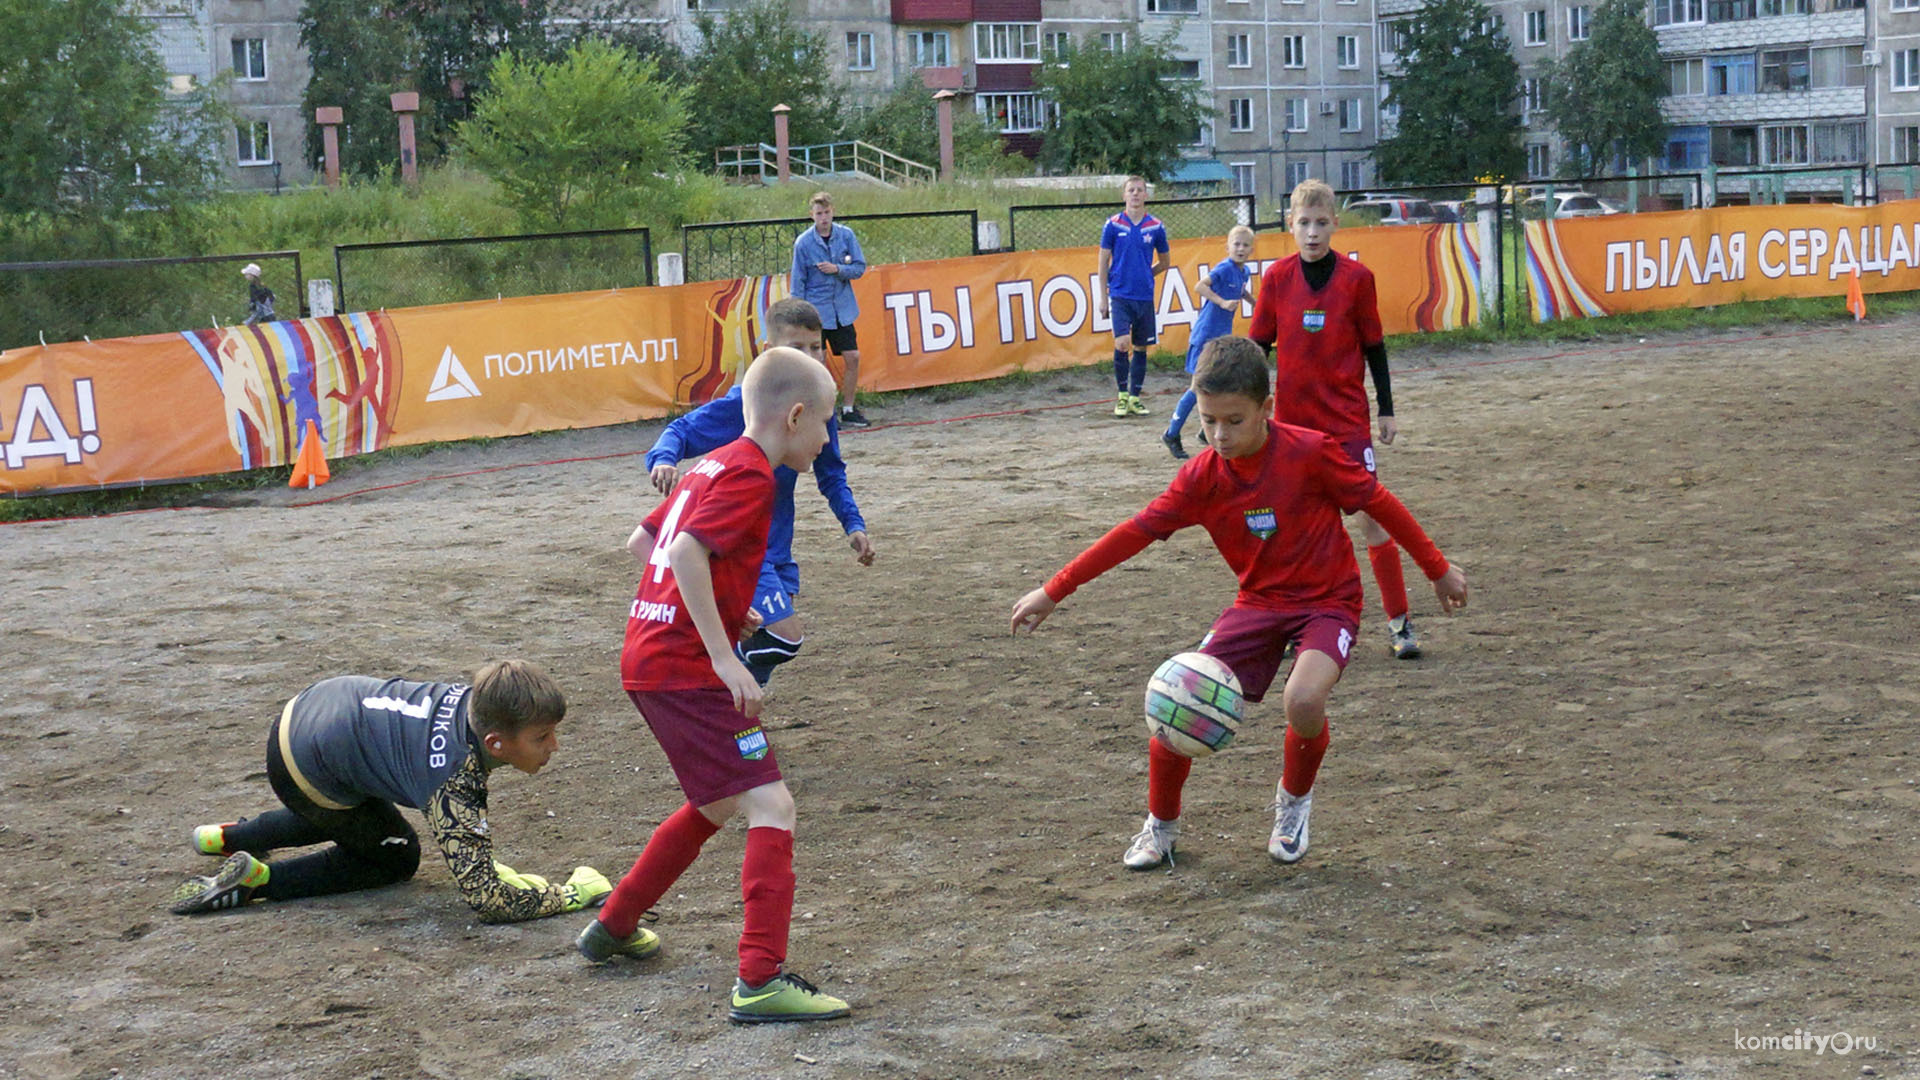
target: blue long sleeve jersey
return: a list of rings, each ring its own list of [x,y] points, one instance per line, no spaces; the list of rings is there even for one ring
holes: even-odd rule
[[[649,472],[660,464],[677,465],[680,461],[713,451],[746,434],[741,387],[736,385],[726,394],[669,423],[644,457]],[[837,420],[828,420],[828,442],[811,465],[816,484],[846,533],[867,530],[846,478],[846,466],[839,451]],[[784,465],[775,467],[776,492],[765,559],[766,564],[777,565],[794,562],[791,551],[795,515],[794,494],[798,473]]]

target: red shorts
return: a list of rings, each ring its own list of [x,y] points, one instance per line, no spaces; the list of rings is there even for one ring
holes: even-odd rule
[[[1359,464],[1370,474],[1377,473],[1375,458],[1370,435],[1364,433],[1353,438],[1342,441],[1341,445],[1352,460]]]
[[[730,692],[722,687],[657,691],[627,691],[662,748],[689,802],[698,808],[782,779],[769,739],[758,721],[747,718],[734,707]]]
[[[1232,669],[1240,682],[1243,695],[1248,701],[1261,702],[1277,674],[1286,648],[1291,642],[1297,651],[1316,650],[1329,655],[1344,671],[1357,628],[1357,621],[1343,614],[1320,612],[1278,612],[1235,605],[1223,611],[1197,649],[1222,661]]]

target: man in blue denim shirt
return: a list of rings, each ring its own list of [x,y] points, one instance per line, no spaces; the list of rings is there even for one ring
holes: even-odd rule
[[[832,201],[827,191],[814,193],[810,201],[810,215],[815,224],[796,238],[790,276],[790,294],[810,302],[820,315],[825,345],[843,361],[844,371],[839,422],[842,427],[869,427],[869,422],[856,405],[859,353],[854,323],[859,313],[851,282],[864,274],[868,266],[856,236],[847,226],[834,224]]]

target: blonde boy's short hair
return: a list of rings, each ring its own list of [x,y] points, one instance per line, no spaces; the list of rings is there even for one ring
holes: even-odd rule
[[[810,409],[831,410],[836,390],[832,376],[821,362],[799,350],[787,347],[774,347],[761,352],[751,363],[741,384],[744,407],[750,423],[753,417],[786,413],[796,402]]]
[[[1227,235],[1228,242],[1232,242],[1236,240],[1244,239],[1250,243],[1254,241],[1255,235],[1252,228],[1243,224],[1232,226]]]
[[[766,330],[769,337],[784,329],[796,329],[817,335],[822,332],[822,324],[817,309],[809,302],[801,298],[789,296],[773,303],[768,308],[766,318]]]
[[[499,733],[510,737],[530,728],[558,723],[565,718],[566,706],[564,696],[557,684],[537,666],[519,659],[491,663],[479,669],[473,680],[469,709],[475,727],[482,733]]]
[[[1123,189],[1137,182],[1151,191],[1151,183],[1142,175],[1135,174],[1127,177],[1123,183]]]
[[[1294,188],[1289,201],[1289,208],[1295,210],[1316,207],[1324,207],[1330,209],[1337,209],[1337,201],[1334,190],[1321,179],[1310,178],[1303,181]]]
[[[809,213],[815,208],[823,206],[832,209],[833,201],[829,192],[823,190],[812,194],[809,204]]]

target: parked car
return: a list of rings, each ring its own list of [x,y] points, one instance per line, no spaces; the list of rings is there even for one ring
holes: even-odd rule
[[[1471,220],[1474,213],[1473,203],[1461,200],[1435,201],[1431,203],[1436,222],[1446,224]]]
[[[1344,212],[1360,215],[1378,215],[1380,225],[1430,224],[1436,221],[1434,208],[1427,200],[1407,198],[1389,198],[1358,201],[1348,206]]]
[[[1412,199],[1412,196],[1401,192],[1355,192],[1345,196],[1342,206],[1343,210],[1363,202]]]
[[[1622,208],[1589,192],[1575,191],[1553,191],[1550,196],[1535,196],[1526,200],[1521,207],[1522,215],[1531,218],[1565,218],[1603,216],[1622,213]]]

